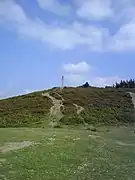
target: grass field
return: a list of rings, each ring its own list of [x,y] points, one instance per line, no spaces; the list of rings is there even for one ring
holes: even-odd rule
[[[100,127],[97,132],[92,132],[84,130],[79,128],[73,129],[44,129],[36,128],[38,129],[30,128],[5,128],[0,129],[0,180],[64,180],[131,180],[135,179],[135,136],[132,128],[126,127],[115,128],[117,127],[110,127],[108,132],[104,127]]]

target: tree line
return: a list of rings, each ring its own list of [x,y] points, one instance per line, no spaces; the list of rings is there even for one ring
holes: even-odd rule
[[[135,80],[133,79],[129,79],[131,80],[121,80],[120,82],[116,82],[113,86],[113,88],[135,88]]]
[[[117,82],[111,86],[107,86],[104,88],[117,88],[115,89],[122,88],[135,88],[135,80],[134,79],[130,79],[128,80],[122,80],[119,82]],[[87,81],[86,83],[81,86],[78,87],[81,87],[86,88],[91,87]]]

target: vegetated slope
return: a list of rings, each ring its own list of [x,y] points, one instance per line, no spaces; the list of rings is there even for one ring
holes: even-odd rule
[[[46,115],[49,111],[52,105],[52,103],[50,99],[46,97],[43,97],[40,92],[35,92],[37,93],[33,93],[26,95],[15,97],[3,100],[0,100],[0,127],[15,127],[28,126],[37,125],[35,126],[41,125],[42,119],[43,117],[44,119]]]
[[[97,124],[111,124],[128,123],[132,123],[134,120],[134,110],[131,97],[126,91],[122,90],[113,89],[95,88],[65,88],[62,90],[58,88],[54,88],[47,91],[37,92],[26,95],[11,98],[3,100],[0,100],[0,127],[10,127],[33,126],[42,126],[43,122],[47,121],[51,121],[50,115],[50,110],[53,105],[52,99],[46,96],[43,96],[44,93],[49,93],[49,95],[53,97],[62,101],[62,106],[61,111],[64,116],[58,120],[63,124],[78,124],[82,123]],[[82,110],[78,114],[79,110],[76,108],[78,107]]]

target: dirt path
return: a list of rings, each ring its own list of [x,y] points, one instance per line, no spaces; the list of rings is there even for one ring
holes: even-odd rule
[[[29,141],[24,141],[22,142],[18,142],[6,143],[2,146],[0,148],[0,152],[5,153],[13,150],[17,150],[27,147],[34,145],[34,143]]]
[[[62,112],[61,111],[61,107],[64,108],[63,102],[63,98],[58,94],[56,94],[60,96],[62,100],[59,100],[52,96],[48,93],[46,93],[42,94],[42,95],[47,97],[51,99],[53,103],[53,105],[50,109],[50,115],[56,119],[58,121],[64,116]]]
[[[77,115],[80,115],[83,110],[84,112],[84,108],[83,107],[76,104],[72,104],[76,107],[77,113],[76,111]],[[85,122],[84,118],[80,116],[82,119],[84,125],[87,126],[89,125]]]
[[[83,107],[76,104],[72,104],[76,107],[77,111],[78,116],[84,109]]]
[[[56,95],[60,97],[63,102],[64,100],[64,99],[61,95],[56,92],[54,92]]]
[[[135,93],[129,92],[130,95],[132,99],[132,103],[133,103],[135,109]]]

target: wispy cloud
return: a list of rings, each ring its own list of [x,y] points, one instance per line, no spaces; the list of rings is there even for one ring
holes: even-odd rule
[[[117,76],[112,76],[104,77],[106,76],[102,76],[100,77],[94,77],[90,78],[89,83],[93,86],[100,87],[111,86],[117,82],[118,82],[124,78],[121,78]]]
[[[116,34],[112,37],[111,38],[110,45],[109,43],[110,47],[109,45],[110,50],[117,51],[123,51],[134,50],[135,48],[135,20],[133,20],[129,22],[128,23],[123,25],[118,31],[117,34]]]
[[[6,22],[7,26],[10,24],[10,29],[13,28],[16,33],[20,36],[24,36],[52,46],[64,50],[68,49],[71,50],[79,46],[83,46],[87,47],[91,51],[103,52],[112,51],[116,52],[121,51],[126,51],[135,50],[135,16],[135,2],[132,0],[120,0],[119,2],[115,2],[111,0],[90,0],[92,1],[84,0],[74,0],[74,8],[66,2],[62,3],[57,0],[44,1],[46,0],[37,0],[39,5],[45,10],[58,14],[64,15],[65,12],[67,16],[71,9],[76,13],[78,17],[89,19],[97,20],[99,21],[111,18],[115,18],[120,21],[119,26],[120,26],[112,36],[109,32],[109,28],[103,28],[102,24],[98,25],[94,25],[90,23],[85,23],[85,21],[78,21],[77,17],[72,18],[75,20],[70,24],[62,24],[60,23],[48,24],[41,19],[37,18],[33,19],[28,16],[22,7],[13,0],[0,0],[0,19],[2,22]],[[115,23],[114,20],[109,23]]]
[[[114,35],[109,37],[109,41],[107,51],[120,52],[130,51],[135,50],[135,1],[131,0],[119,0],[121,1],[113,2],[113,5],[115,16],[114,20],[118,23],[119,23],[119,27],[115,34]]]
[[[41,41],[41,42],[50,44],[58,48],[65,49],[72,49],[79,45],[87,45],[92,50],[98,51],[101,50],[104,39],[104,36],[106,36],[106,30],[103,28],[98,28],[91,25],[85,25],[74,22],[73,24],[69,25],[62,26],[58,25],[49,25],[43,22],[39,19],[30,19],[26,14],[20,5],[16,4],[14,1],[10,0],[11,1],[7,0],[5,1],[1,1],[0,4],[0,16],[4,19],[11,22],[13,27],[19,35],[24,36]]]
[[[111,5],[111,0],[89,0],[91,1],[87,0],[79,0],[79,7],[76,12],[78,16],[89,20],[101,20],[112,17],[113,15],[113,9]],[[77,3],[78,5],[78,1],[76,1]]]
[[[113,10],[111,4],[112,6],[111,0],[73,0],[72,4],[74,4],[74,9],[73,6],[71,4],[65,1],[61,2],[58,0],[48,0],[50,1],[44,0],[37,0],[39,7],[40,7],[44,10],[49,11],[57,15],[65,16],[69,15],[74,12],[76,15],[82,18],[98,20],[100,20],[111,17],[113,14]]]
[[[68,4],[62,4],[57,0],[37,0],[38,3],[41,8],[45,10],[49,11],[57,15],[65,16],[69,15],[72,11],[72,7]]]
[[[96,69],[96,67],[93,67],[89,64],[85,62],[80,62],[76,64],[72,63],[73,64],[65,64],[63,67],[63,68],[65,71],[65,79],[67,84],[72,86],[76,86],[81,85],[86,82],[90,82],[88,83],[92,86],[101,87],[109,86],[114,84],[122,79],[124,79],[117,76],[97,76],[93,71],[91,74],[91,66],[94,69]]]
[[[17,28],[17,32],[22,35],[31,38],[36,39],[44,43],[49,43],[49,44],[61,49],[72,49],[80,45],[86,45],[88,46],[90,50],[97,51],[102,51],[103,44],[105,37],[106,39],[107,33],[108,33],[106,29],[102,28],[97,28],[93,26],[89,25],[84,25],[76,23],[74,23],[71,25],[66,25],[65,27],[55,26],[50,26],[40,21],[42,20],[38,20],[34,21],[30,21],[22,26],[18,26]]]
[[[75,64],[71,63],[67,64],[64,65],[63,68],[67,73],[71,73],[76,74],[81,73],[85,73],[89,72],[90,68],[90,65],[87,63],[83,61],[84,62],[79,62]]]
[[[20,6],[12,0],[1,0],[0,3],[0,17],[4,19],[4,20],[8,20],[16,24],[24,23],[28,22],[26,21],[28,20],[26,15],[24,11],[21,6]]]
[[[117,82],[121,82],[119,81],[125,78],[121,78],[117,76],[93,76],[95,75],[90,76],[87,74],[66,74],[65,77],[66,83],[69,85],[73,86],[77,86],[81,85],[86,82],[90,82],[88,83],[92,86],[99,87],[111,86]]]
[[[88,63],[84,61],[79,61],[81,62],[75,63],[64,64],[62,68],[63,68],[65,75],[65,79],[67,84],[76,86],[77,85],[84,83],[87,79],[87,76],[91,68],[91,67]]]
[[[80,85],[84,83],[85,83],[86,79],[86,77],[84,75],[80,74],[67,74],[63,77],[65,77],[66,83],[67,85],[76,86]]]

